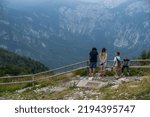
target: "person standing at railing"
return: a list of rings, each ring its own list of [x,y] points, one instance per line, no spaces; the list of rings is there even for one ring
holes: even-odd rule
[[[97,66],[98,53],[96,48],[92,48],[92,49],[89,54],[89,59],[90,63],[89,68],[90,66],[89,71],[89,77],[93,77],[95,73],[95,70]]]
[[[102,49],[99,56],[100,60],[100,76],[102,77],[106,75],[106,71],[107,59],[107,52],[106,48],[102,48]]]
[[[114,65],[113,63],[115,74],[115,78],[118,79],[120,77],[121,73],[121,63],[120,52],[116,52],[115,54],[114,61]]]
[[[127,55],[123,60],[122,73],[123,76],[124,74],[124,70],[127,69],[127,74],[128,76],[130,72],[129,71],[129,66],[130,58],[129,60]]]

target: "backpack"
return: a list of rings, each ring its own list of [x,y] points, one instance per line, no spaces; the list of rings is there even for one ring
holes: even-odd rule
[[[121,62],[116,56],[117,63],[117,67],[121,67]]]

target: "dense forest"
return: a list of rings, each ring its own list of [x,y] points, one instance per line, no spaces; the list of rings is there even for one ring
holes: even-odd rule
[[[10,52],[1,48],[0,49],[0,76],[12,75],[16,75],[31,74],[43,71],[48,70],[48,68],[44,66],[44,65],[37,61],[33,60],[30,58],[20,56],[12,52]]]

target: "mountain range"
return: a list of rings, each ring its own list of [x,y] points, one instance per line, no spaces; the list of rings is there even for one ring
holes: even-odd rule
[[[28,1],[20,3],[19,0],[7,0],[7,2],[0,0],[0,47],[10,50],[18,54],[27,56],[40,61],[50,68],[58,67],[63,65],[72,63],[88,59],[88,54],[92,47],[97,47],[99,52],[102,47],[106,47],[109,55],[109,59],[113,59],[114,53],[116,51],[121,51],[121,55],[123,58],[126,54],[131,57],[138,55],[141,51],[150,49],[150,2],[147,0],[54,0],[46,0],[39,2],[35,2],[35,0],[32,3]]]

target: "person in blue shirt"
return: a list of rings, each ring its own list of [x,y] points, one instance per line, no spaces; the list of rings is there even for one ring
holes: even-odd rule
[[[89,68],[90,66],[89,71],[89,76],[92,77],[94,76],[96,67],[97,67],[97,65],[98,53],[96,48],[92,48],[92,49],[89,54],[89,63],[90,61]]]
[[[123,74],[124,74],[124,70],[127,69],[127,73],[129,76],[129,66],[130,58],[129,60],[127,55],[123,60],[122,73]]]

